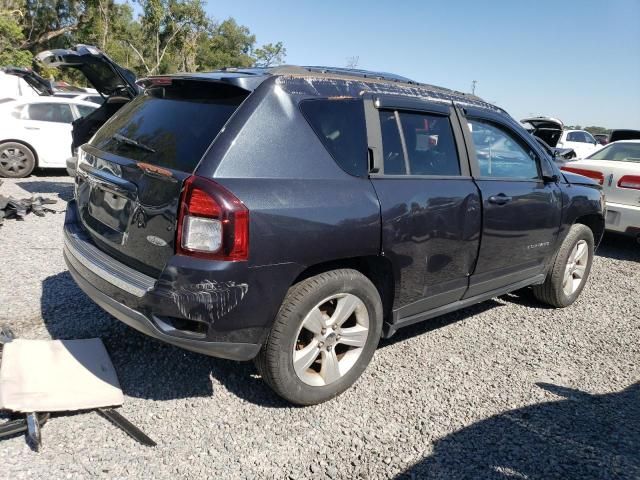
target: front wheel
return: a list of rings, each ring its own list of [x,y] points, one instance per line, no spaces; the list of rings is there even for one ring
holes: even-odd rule
[[[263,378],[280,396],[293,403],[303,405],[317,404],[335,397],[351,386],[359,377],[370,361],[379,342],[382,326],[382,305],[378,291],[368,278],[357,271],[349,269],[339,269],[313,276],[291,287],[281,307],[268,338],[256,359],[256,365]]]
[[[540,301],[554,307],[560,308],[569,306],[577,299],[585,285],[590,272],[594,253],[594,240],[592,231],[587,226],[580,224],[575,224],[570,229],[558,251],[557,255],[544,283],[533,287],[534,296]]]

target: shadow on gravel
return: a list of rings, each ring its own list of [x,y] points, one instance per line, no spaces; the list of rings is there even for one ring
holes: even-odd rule
[[[91,301],[77,286],[67,271],[44,279],[41,300],[41,311],[44,322],[52,338],[59,339],[101,338],[111,357],[124,393],[128,396],[159,401],[195,397],[212,397],[218,381],[225,388],[244,400],[271,408],[291,408],[289,404],[277,397],[256,374],[252,363],[242,363],[218,359],[187,351],[161,342],[144,335],[129,327],[109,315]]]
[[[619,392],[595,395],[555,385],[539,383],[539,387],[565,398],[563,400],[538,404],[503,413],[477,423],[449,435],[435,442],[433,454],[414,465],[396,478],[417,478],[546,479],[636,479],[640,477],[640,381]]]
[[[596,252],[596,255],[612,259],[621,260],[627,260],[640,262],[640,245],[633,237],[612,233],[606,233],[603,238]]]
[[[72,200],[74,193],[74,183],[65,182],[42,180],[35,180],[33,181],[23,181],[16,184],[21,188],[35,196],[41,194],[57,194],[62,200],[67,201]]]
[[[399,329],[397,333],[390,338],[381,340],[378,348],[383,348],[405,340],[412,337],[420,335],[468,318],[494,308],[505,306],[505,304],[493,299],[447,314],[443,315],[409,326]]]

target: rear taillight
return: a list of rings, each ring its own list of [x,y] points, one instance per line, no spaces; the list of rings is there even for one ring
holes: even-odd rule
[[[185,182],[180,201],[176,243],[176,253],[184,255],[220,260],[235,261],[247,260],[249,249],[249,212],[245,205],[230,192],[213,181],[201,177],[191,176]]]
[[[635,189],[640,190],[640,176],[632,175],[626,175],[621,177],[617,185],[621,188]]]
[[[602,172],[586,169],[574,167],[562,166],[561,170],[582,175],[597,181],[601,186],[604,182],[604,175]]]

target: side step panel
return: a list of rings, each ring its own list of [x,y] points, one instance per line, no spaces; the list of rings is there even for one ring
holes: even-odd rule
[[[445,314],[461,309],[522,288],[532,285],[543,283],[546,277],[545,274],[539,274],[535,276],[507,286],[465,299],[424,312],[400,319],[393,324],[385,323],[382,338],[389,338],[395,334],[398,329]]]

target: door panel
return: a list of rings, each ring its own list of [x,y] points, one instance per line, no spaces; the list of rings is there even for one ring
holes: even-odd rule
[[[476,267],[470,279],[469,289],[463,298],[468,298],[531,278],[544,272],[547,260],[553,255],[561,219],[561,199],[558,184],[543,182],[541,160],[537,143],[522,127],[510,124],[501,116],[476,109],[468,109],[466,121],[462,125],[469,145],[471,167],[481,194],[483,217],[482,235]]]
[[[515,181],[483,179],[476,181],[482,193],[483,225],[482,237],[477,264],[471,279],[466,298],[526,279],[543,272],[545,261],[553,252],[560,223],[560,197],[558,187],[554,184],[546,184],[541,181]]]
[[[382,206],[382,245],[384,254],[390,258],[396,269],[396,293],[394,305],[399,317],[410,316],[460,299],[468,287],[468,276],[473,269],[478,251],[481,219],[478,190],[471,178],[445,179],[409,178],[400,179],[386,178],[371,179]]]

